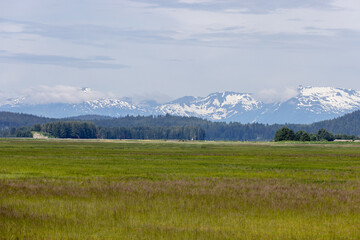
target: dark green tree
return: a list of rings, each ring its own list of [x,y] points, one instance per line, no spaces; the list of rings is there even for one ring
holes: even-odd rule
[[[304,132],[306,131],[300,130],[296,132],[295,135],[295,140],[298,141],[302,141],[300,139],[303,134],[307,132]]]
[[[310,140],[310,136],[307,132],[303,132],[301,136],[300,137],[299,141],[310,141],[311,139]]]
[[[24,127],[16,129],[16,135],[14,136],[19,137],[23,137],[32,138],[33,136],[33,135],[30,130],[30,128]]]
[[[327,131],[326,129],[322,128],[323,129],[319,129],[317,133],[316,137],[318,141],[333,141],[334,139],[334,138],[333,134]]]
[[[86,122],[72,122],[68,121],[70,122],[59,122],[47,123],[41,126],[43,131],[48,133],[55,137],[60,138],[97,138],[97,130],[96,126],[92,123]]]
[[[279,129],[278,129],[276,133],[275,134],[274,140],[277,141],[291,141],[295,140],[295,135],[293,131],[287,127],[283,127]]]
[[[40,132],[41,130],[41,124],[35,124],[32,129],[33,131]]]
[[[312,133],[310,133],[309,137],[310,135],[310,141],[317,141],[317,137],[316,134]]]

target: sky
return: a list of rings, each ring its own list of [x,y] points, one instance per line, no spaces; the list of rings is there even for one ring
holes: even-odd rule
[[[297,86],[330,86],[360,90],[360,0],[129,0],[0,0],[0,100],[25,94],[33,96],[32,101],[49,102],[59,101],[76,102],[99,97],[129,97],[140,100],[149,99],[164,102],[184,96],[205,96],[213,92],[226,91],[253,93],[264,100],[285,99],[295,95]],[[90,94],[79,94],[79,89],[85,87],[92,88]]]

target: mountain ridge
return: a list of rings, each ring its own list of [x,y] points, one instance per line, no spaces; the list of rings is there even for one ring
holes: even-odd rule
[[[355,90],[330,87],[307,87],[299,86],[297,96],[282,102],[276,102],[266,103],[258,99],[254,94],[248,93],[240,93],[232,91],[215,92],[203,97],[186,96],[163,104],[158,104],[153,101],[148,101],[148,104],[135,104],[130,100],[126,98],[102,98],[84,101],[80,103],[60,103],[38,104],[29,104],[26,97],[22,97],[15,99],[10,99],[0,106],[0,111],[19,112],[50,117],[59,118],[83,115],[101,115],[113,117],[118,117],[130,115],[135,116],[139,115],[143,116],[152,115],[164,115],[168,114],[178,116],[197,117],[214,121],[236,122],[249,123],[255,122],[272,124],[277,123],[281,124],[286,123],[302,123],[306,124],[338,117],[344,114],[352,112],[360,109],[360,92]],[[82,88],[82,93],[86,94],[92,91],[88,88]]]

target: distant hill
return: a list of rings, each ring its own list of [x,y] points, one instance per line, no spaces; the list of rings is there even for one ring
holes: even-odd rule
[[[359,110],[352,113],[346,114],[345,115],[331,120],[327,120],[311,124],[307,127],[313,131],[320,128],[324,128],[331,132],[335,134],[344,134],[360,136],[360,110]]]
[[[194,117],[184,117],[167,115],[151,116],[129,116],[117,118],[113,118],[105,116],[93,115],[89,115],[58,119],[41,117],[27,114],[3,112],[0,112],[0,128],[14,128],[26,126],[30,127],[37,123],[40,124],[57,121],[88,121],[94,123],[96,126],[109,128],[122,127],[132,128],[143,127],[178,127],[195,126],[205,130],[206,140],[272,140],[276,130],[285,125],[285,124],[272,124],[272,125],[257,123],[242,124],[237,122],[228,123],[222,122],[216,122]],[[310,124],[286,124],[289,127],[295,131],[304,130],[310,133],[316,133],[319,129],[324,128],[335,134],[343,134],[360,136],[360,111],[356,111],[331,120],[322,121]]]
[[[49,118],[36,116],[34,115],[20,113],[4,112],[0,112],[0,129],[7,128],[30,127],[34,125],[35,124],[41,124],[57,120],[55,119]]]

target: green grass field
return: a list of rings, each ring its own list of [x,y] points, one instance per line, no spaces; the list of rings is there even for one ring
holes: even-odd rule
[[[275,143],[206,142],[136,141],[100,141],[0,139],[0,239],[257,239],[360,239],[360,144],[311,144]]]

